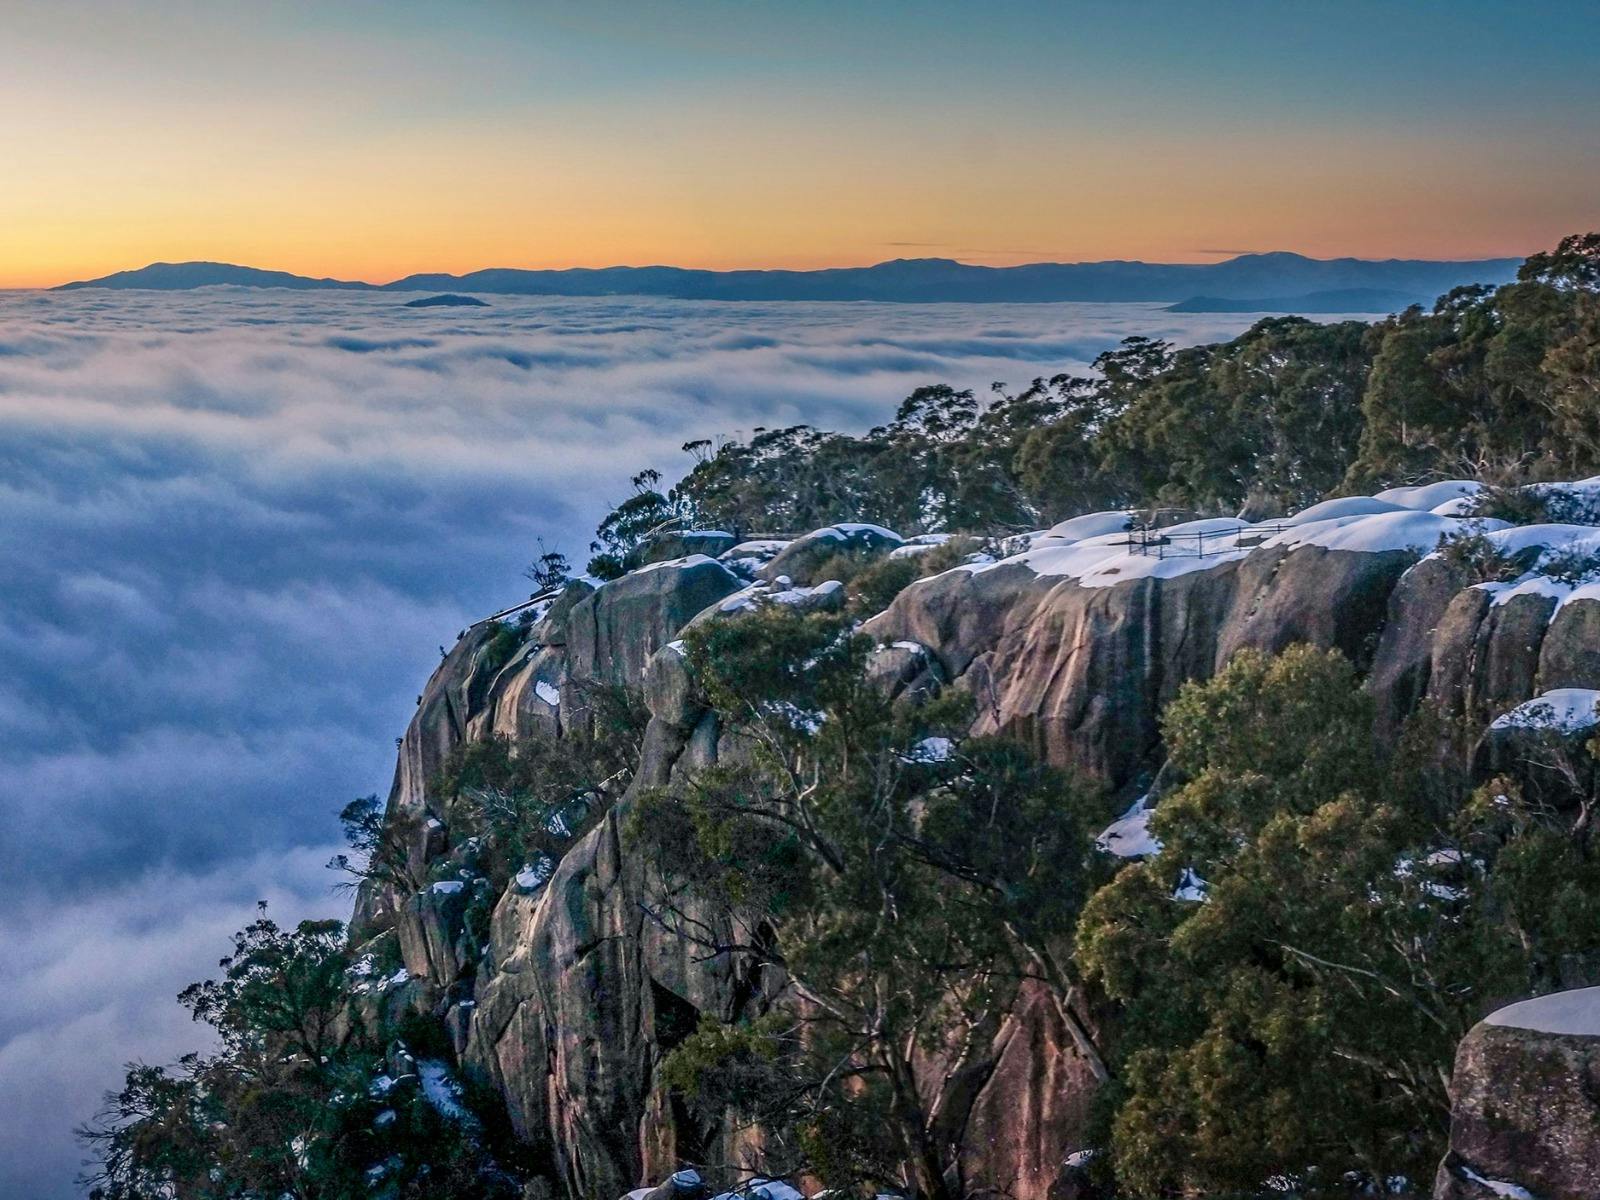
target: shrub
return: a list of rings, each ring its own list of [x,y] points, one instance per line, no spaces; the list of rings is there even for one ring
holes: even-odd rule
[[[1474,583],[1509,581],[1522,573],[1517,557],[1506,553],[1484,533],[1480,525],[1469,524],[1458,531],[1442,535],[1436,550],[1444,561],[1459,569]]]
[[[885,557],[859,571],[849,583],[847,593],[850,611],[862,616],[869,616],[885,610],[900,592],[922,575],[918,557]]]
[[[1570,546],[1550,552],[1539,562],[1539,573],[1562,583],[1576,585],[1592,581],[1600,576],[1600,552],[1591,547]]]
[[[501,621],[492,622],[492,633],[483,646],[481,663],[484,671],[492,675],[508,663],[521,645],[527,633],[527,626]]]
[[[1489,482],[1473,499],[1469,512],[1472,517],[1502,520],[1514,525],[1542,524],[1551,520],[1548,493],[1536,485]]]

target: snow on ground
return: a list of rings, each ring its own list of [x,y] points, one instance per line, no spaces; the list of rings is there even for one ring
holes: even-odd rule
[[[1466,480],[1446,480],[1424,485],[1399,487],[1380,492],[1373,498],[1411,509],[1436,511],[1441,506],[1475,498],[1484,490],[1482,483]]]
[[[837,580],[823,581],[812,587],[792,586],[787,576],[780,575],[771,583],[758,581],[724,598],[719,604],[719,611],[726,613],[753,612],[765,604],[804,605],[816,598],[829,596],[841,590],[844,584]]]
[[[1046,535],[1033,541],[1031,548],[995,563],[964,564],[956,569],[978,572],[1003,564],[1022,564],[1042,576],[1073,578],[1083,587],[1108,587],[1127,580],[1143,578],[1171,578],[1243,558],[1250,548],[1239,546],[1240,536],[1249,532],[1251,527],[1228,517],[1186,523],[1159,532],[1170,544],[1159,553],[1153,544],[1146,554],[1130,547],[1130,535],[1123,531],[1070,541]],[[1196,552],[1203,544],[1204,554]]]
[[[720,555],[723,560],[746,557],[772,557],[790,544],[790,539],[770,538],[744,540]]]
[[[428,1102],[443,1116],[451,1120],[462,1122],[471,1122],[473,1118],[462,1104],[459,1086],[451,1074],[448,1066],[444,1061],[435,1059],[423,1059],[417,1061],[417,1069],[423,1093]]]
[[[1468,522],[1423,511],[1397,509],[1370,515],[1352,515],[1317,521],[1293,527],[1263,543],[1264,548],[1291,548],[1312,545],[1332,550],[1378,553],[1400,551],[1427,553],[1436,548],[1442,536],[1460,532]],[[1505,522],[1483,522],[1486,529],[1504,528]]]
[[[538,863],[526,865],[515,874],[515,882],[517,887],[525,891],[535,891],[542,887],[550,878],[552,871],[551,862],[547,859],[541,859]]]
[[[646,564],[634,570],[631,574],[638,574],[665,569],[684,570],[707,564],[715,565],[726,571],[727,566],[706,555],[697,553],[681,557]]]
[[[558,688],[552,684],[543,680],[538,680],[535,684],[534,688],[536,696],[545,703],[553,707],[560,706],[560,694]]]
[[[896,542],[902,542],[901,535],[881,525],[858,522],[847,522],[835,524],[817,531],[814,536],[854,538],[864,534],[875,534],[882,538]]]
[[[1564,734],[1576,733],[1600,724],[1600,690],[1581,688],[1562,688],[1548,691],[1525,702],[1496,718],[1489,727],[1493,730],[1520,728],[1548,730]]]
[[[1553,993],[1521,1001],[1502,1008],[1485,1018],[1487,1024],[1554,1034],[1600,1036],[1600,987],[1589,987]]]
[[[1100,833],[1096,840],[1097,848],[1121,858],[1138,858],[1154,856],[1160,852],[1163,844],[1149,832],[1148,822],[1153,811],[1148,794],[1139,797],[1121,816]]]
[[[1065,520],[1051,527],[1043,536],[1068,541],[1076,541],[1086,538],[1128,531],[1133,522],[1133,514],[1125,510],[1115,510],[1086,514]]]
[[[1409,506],[1393,502],[1377,497],[1353,496],[1334,498],[1312,505],[1276,523],[1290,527],[1306,525],[1321,521],[1370,516],[1411,510]]]

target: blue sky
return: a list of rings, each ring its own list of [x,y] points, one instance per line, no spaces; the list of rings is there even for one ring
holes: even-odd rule
[[[1600,83],[1588,30],[1593,6],[1564,3],[928,3],[437,4],[360,2],[229,4],[7,2],[0,96],[10,115],[0,143],[13,169],[0,197],[0,284],[44,284],[163,259],[218,258],[314,273],[386,278],[412,270],[662,262],[710,266],[816,266],[875,261],[911,244],[981,262],[1122,257],[1193,261],[1227,249],[1293,249],[1320,255],[1463,257],[1526,253],[1600,219]]]

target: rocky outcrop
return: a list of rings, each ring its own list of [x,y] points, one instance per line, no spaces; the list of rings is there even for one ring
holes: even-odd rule
[[[1002,732],[1022,736],[1055,763],[1080,767],[1120,785],[1158,765],[1159,713],[1187,680],[1208,678],[1242,647],[1278,651],[1298,641],[1339,649],[1363,665],[1370,663],[1390,591],[1415,558],[1403,552],[1367,553],[1312,546],[1260,551],[1171,577],[1150,576],[1104,586],[1085,586],[1077,579],[1042,575],[1020,562],[974,571],[958,569],[911,586],[865,629],[883,642],[918,642],[936,656],[940,668],[972,694],[979,710],[975,733]]]
[[[1600,1192],[1600,988],[1586,988],[1526,1001],[1501,1010],[1475,1027],[1460,1044],[1453,1077],[1450,1146],[1435,1181],[1434,1200],[1593,1200]]]
[[[568,682],[639,687],[649,657],[669,641],[699,612],[742,587],[744,583],[725,566],[700,554],[655,564],[611,582],[575,604],[565,624]]]
[[[781,576],[803,585],[819,582],[818,570],[836,555],[867,558],[883,555],[904,543],[898,534],[879,526],[868,524],[842,524],[822,528],[789,542],[759,571],[760,578],[768,582],[776,582]]]
[[[457,979],[468,966],[469,950],[463,939],[464,917],[472,885],[463,881],[440,881],[405,899],[398,910],[397,930],[402,960],[410,976],[428,979],[437,986],[446,987]]]
[[[624,567],[631,571],[648,564],[697,555],[717,558],[738,544],[739,539],[730,533],[718,530],[685,530],[663,532],[648,539],[624,558]]]
[[[688,627],[775,603],[813,610],[838,606],[844,594],[813,577],[839,551],[882,555],[900,540],[871,526],[840,526],[788,542],[749,543],[724,551],[737,570],[698,553],[651,564],[600,587],[577,585],[520,626],[510,655],[503,630],[474,626],[438,667],[402,743],[390,808],[419,822],[417,866],[440,868],[449,818],[427,786],[463,739],[568,731],[583,719],[586,689],[624,686],[646,702],[651,717],[627,795],[543,877],[516,879],[495,902],[485,946],[464,938],[466,888],[399,896],[363,888],[356,929],[398,939],[408,978],[375,993],[370,1004],[430,1009],[443,1017],[461,1060],[503,1094],[516,1130],[570,1195],[613,1197],[689,1162],[734,1161],[740,1152],[726,1129],[697,1126],[657,1081],[660,1060],[707,1013],[727,1018],[768,1006],[783,982],[755,972],[735,954],[705,956],[652,918],[652,902],[673,886],[630,832],[634,797],[731,752],[689,676],[680,641]],[[1425,699],[1464,714],[1499,717],[1544,689],[1600,686],[1600,599],[1499,594],[1473,585],[1461,566],[1437,555],[1417,561],[1441,525],[1426,514],[1378,512],[1374,520],[1421,524],[1411,542],[1353,543],[1339,531],[1320,537],[1239,537],[1222,553],[1188,562],[1096,550],[1093,572],[1081,568],[1064,534],[1035,535],[1048,551],[955,570],[915,583],[864,628],[882,643],[868,670],[884,692],[913,702],[954,685],[976,701],[975,733],[1003,732],[1027,739],[1056,763],[1083,768],[1118,786],[1145,783],[1161,764],[1159,713],[1186,681],[1208,678],[1245,646],[1276,652],[1298,641],[1341,650],[1364,668],[1391,731]],[[973,1185],[1032,1200],[1072,1193],[1066,1161],[1086,1162],[1094,1081],[1052,1006],[1030,993],[998,1022],[991,1056],[962,1100],[961,1156]],[[1506,1033],[1488,1033],[1463,1052],[1467,1078],[1482,1077],[1474,1054],[1509,1063]],[[1125,514],[1098,515],[1082,545],[1127,537]],[[1462,1140],[1459,1163],[1468,1165],[1489,1154]]]

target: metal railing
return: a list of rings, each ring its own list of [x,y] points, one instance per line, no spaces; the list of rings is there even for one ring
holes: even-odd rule
[[[564,589],[564,585],[543,591],[532,596],[527,600],[506,608],[472,623],[468,628],[476,628],[477,626],[500,620],[558,596]]]
[[[1255,548],[1268,538],[1290,527],[1284,522],[1253,524],[1241,522],[1232,527],[1208,530],[1171,532],[1138,524],[1129,531],[1127,545],[1130,553],[1159,557],[1188,557],[1201,558],[1234,550]]]

